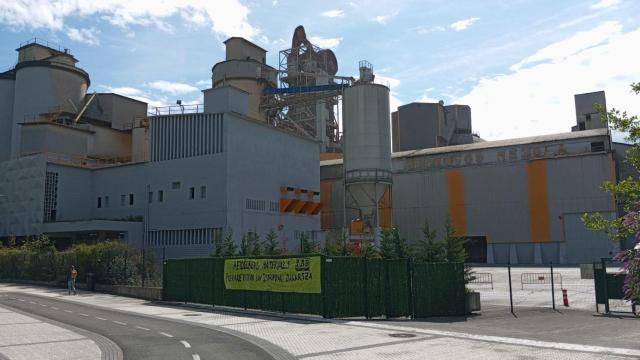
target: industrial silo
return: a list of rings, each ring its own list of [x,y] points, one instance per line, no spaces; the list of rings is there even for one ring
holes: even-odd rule
[[[0,161],[8,160],[11,152],[11,138],[13,122],[13,107],[14,99],[15,73],[12,71],[8,71],[0,74]]]
[[[18,49],[20,61],[15,67],[15,86],[13,111],[12,154],[14,158],[19,156],[19,152],[21,129],[20,123],[32,121],[41,121],[47,118],[52,119],[64,113],[77,114],[84,104],[86,92],[90,82],[88,74],[83,70],[75,66],[77,60],[66,51],[65,52],[33,42]],[[36,54],[35,56],[24,56],[25,53]],[[35,49],[41,52],[32,51]]]
[[[352,240],[377,240],[380,228],[390,226],[390,203],[383,212],[381,202],[383,198],[390,199],[392,176],[390,132],[389,87],[377,84],[360,82],[344,90],[343,97],[344,165],[345,197],[345,223],[351,227],[350,236]]]

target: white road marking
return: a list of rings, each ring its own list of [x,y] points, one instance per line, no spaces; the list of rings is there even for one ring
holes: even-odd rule
[[[185,348],[191,348],[191,346],[187,341],[183,340],[179,341],[184,345]]]
[[[60,309],[56,307],[52,307],[53,310],[58,310]]]
[[[114,323],[124,326],[128,325],[126,323],[118,321],[113,321]]]
[[[19,301],[23,302],[27,301],[23,299],[18,299]]]
[[[63,310],[68,313],[72,313],[74,311],[68,310]]]
[[[34,304],[35,306],[36,303],[32,301],[29,301],[30,304]]]
[[[485,335],[427,329],[421,329],[380,324],[366,324],[366,327],[397,331],[400,329],[409,332],[455,338],[499,343],[513,345],[536,347],[549,349],[591,353],[607,353],[616,355],[640,357],[640,350],[624,348],[618,348],[577,344],[554,342],[515,338]],[[346,325],[350,325],[363,326],[359,322],[347,322]]]
[[[174,336],[170,334],[163,332],[159,332],[160,334],[170,338],[173,338]]]
[[[45,307],[49,306],[45,304],[40,304],[40,306]]]
[[[88,317],[89,315],[88,314],[80,313],[78,314],[81,316]]]
[[[135,328],[146,331],[149,331],[150,329],[140,326],[135,326]]]
[[[100,317],[95,317],[96,319],[105,321],[106,320],[108,319]]]
[[[197,354],[193,354],[192,356],[193,360],[200,360],[200,356]]]

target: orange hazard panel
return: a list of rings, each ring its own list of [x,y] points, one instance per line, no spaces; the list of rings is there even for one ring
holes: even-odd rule
[[[297,213],[301,213],[303,209],[308,202],[306,201],[299,200],[293,207],[292,212]]]
[[[282,213],[287,212],[291,212],[296,205],[298,204],[299,200],[297,199],[281,199],[279,204],[280,206],[280,212]]]
[[[550,240],[550,214],[548,200],[545,160],[536,160],[528,163],[527,166],[529,217],[531,229],[531,240],[534,242],[545,242]]]

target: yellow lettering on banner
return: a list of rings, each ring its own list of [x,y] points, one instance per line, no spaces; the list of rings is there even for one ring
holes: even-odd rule
[[[224,265],[224,281],[226,289],[235,290],[248,290],[278,292],[307,293],[321,293],[321,257],[316,255],[311,257],[247,259],[226,259]]]

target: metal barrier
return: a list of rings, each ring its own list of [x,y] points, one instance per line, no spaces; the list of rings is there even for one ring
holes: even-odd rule
[[[560,283],[560,287],[562,290],[563,286],[562,281],[562,277],[560,273],[554,273],[552,278],[552,273],[521,273],[521,289],[523,290],[525,284],[531,285],[535,285],[542,284]]]
[[[625,272],[611,273],[607,273],[607,265],[615,261],[609,258],[602,258],[600,263],[593,263],[594,277],[594,282],[596,297],[596,311],[599,312],[599,304],[605,304],[605,313],[610,313],[610,309],[609,300],[620,300],[624,299],[624,281],[627,274]],[[637,304],[631,303],[632,313],[636,313]]]
[[[471,281],[470,279],[469,283],[476,284],[489,284],[491,285],[491,289],[494,289],[492,275],[491,273],[473,273],[471,276]]]

